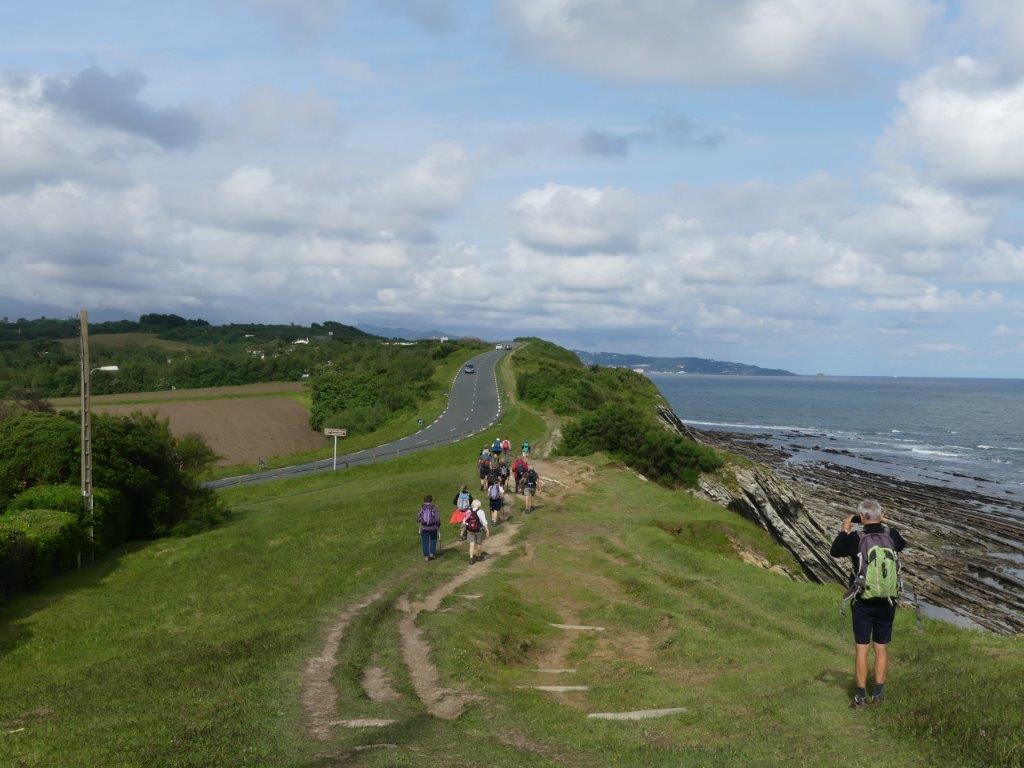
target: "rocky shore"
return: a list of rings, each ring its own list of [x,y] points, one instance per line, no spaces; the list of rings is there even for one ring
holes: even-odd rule
[[[659,413],[668,426],[682,434],[750,460],[751,465],[734,467],[735,477],[707,478],[700,485],[704,495],[741,513],[760,524],[795,555],[809,579],[821,582],[847,582],[849,563],[836,561],[828,554],[831,541],[846,515],[853,513],[860,500],[869,497],[878,499],[886,510],[888,521],[902,532],[911,546],[902,560],[908,600],[919,603],[924,614],[1005,634],[1024,633],[1024,504],[1003,498],[935,485],[912,482],[827,461],[791,463],[792,452],[769,439],[773,436],[696,430],[683,424],[673,411],[663,407]]]

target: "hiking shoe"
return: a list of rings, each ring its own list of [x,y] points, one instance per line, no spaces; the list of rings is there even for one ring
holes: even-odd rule
[[[878,694],[872,694],[870,701],[873,705],[879,704],[883,704],[885,700],[885,693],[880,693]]]
[[[864,709],[867,705],[867,699],[859,695],[855,695],[852,700],[851,707],[853,709]]]

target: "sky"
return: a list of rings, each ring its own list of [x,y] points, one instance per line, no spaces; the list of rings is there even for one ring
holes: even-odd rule
[[[730,359],[806,373],[1021,377],[1024,368],[1024,3],[1001,0],[261,0],[37,2],[0,0],[0,316],[66,316],[83,307],[104,320],[164,311],[221,322],[357,322],[485,336],[538,335],[578,349]]]

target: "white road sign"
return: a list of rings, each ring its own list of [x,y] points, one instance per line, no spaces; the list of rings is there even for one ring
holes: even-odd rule
[[[347,429],[329,428],[324,428],[324,435],[328,437],[347,437]]]

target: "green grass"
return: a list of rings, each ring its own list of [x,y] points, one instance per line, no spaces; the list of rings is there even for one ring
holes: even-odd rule
[[[114,557],[11,601],[0,612],[0,766],[268,766],[283,768],[337,765],[388,766],[831,766],[878,760],[889,766],[1021,764],[1023,643],[927,622],[919,633],[907,611],[898,618],[886,707],[855,713],[847,708],[852,657],[848,627],[836,614],[838,589],[796,582],[741,561],[731,549],[734,540],[774,563],[791,564],[789,556],[752,524],[724,509],[649,483],[597,456],[594,482],[557,505],[542,491],[539,512],[524,521],[517,554],[496,560],[489,574],[459,590],[483,594],[473,602],[454,596],[420,621],[447,686],[472,688],[486,697],[453,723],[427,716],[401,663],[390,602],[407,591],[421,594],[465,568],[464,557],[444,556],[428,567],[420,560],[414,516],[423,493],[434,493],[444,510],[456,486],[472,479],[477,442],[472,440],[376,465],[224,492],[235,516],[227,525],[199,535],[127,547]],[[398,717],[396,725],[376,731],[342,731],[329,749],[308,739],[302,724],[299,675],[338,610],[381,585],[387,586],[386,602],[359,615],[345,636],[334,680],[345,717]],[[568,619],[609,628],[602,635],[583,635],[566,646],[566,658],[592,690],[564,700],[515,686],[539,682],[531,670],[566,637],[547,622]],[[635,723],[588,722],[585,712],[685,705],[686,714]],[[358,681],[368,663],[386,669],[403,700],[381,705],[366,700]],[[512,405],[501,432],[537,443],[546,427],[537,413]],[[366,743],[396,743],[398,749],[349,752]]]
[[[341,605],[363,596],[383,580],[416,579],[423,569],[414,517],[424,493],[435,493],[443,507],[459,485],[472,479],[477,448],[473,440],[377,465],[225,492],[234,516],[230,523],[201,535],[127,547],[99,564],[47,583],[41,591],[9,602],[0,617],[0,765],[31,766],[81,765],[102,766],[301,766],[315,764],[319,748],[307,740],[301,726],[298,671],[322,641],[323,626]],[[501,422],[510,437],[539,439],[544,423],[527,412],[512,411]],[[450,557],[429,575],[438,580],[463,565]],[[342,691],[343,703],[360,697],[350,686]],[[396,658],[393,648],[383,661]]]
[[[448,678],[468,680],[495,704],[470,713],[467,723],[485,733],[491,721],[550,753],[537,764],[621,766],[840,765],[856,755],[858,761],[884,760],[888,765],[1021,765],[1023,643],[927,622],[916,632],[912,613],[900,611],[886,707],[865,712],[850,712],[852,651],[848,620],[837,617],[838,589],[797,582],[742,562],[731,550],[730,537],[772,561],[792,567],[792,559],[751,524],[727,510],[642,481],[620,469],[607,468],[586,493],[569,498],[559,509],[543,509],[523,534],[537,554],[531,559],[509,560],[498,576],[472,585],[485,595],[472,613],[435,614],[424,620],[437,648],[451,647],[465,637],[458,654],[438,655]],[[570,708],[554,702],[549,695],[514,687],[546,681],[529,671],[563,633],[545,625],[552,617],[608,627],[604,634],[580,637],[569,658],[578,673],[557,682],[590,684],[589,693],[572,695]],[[596,725],[584,717],[586,711],[613,711],[684,706],[688,713],[660,720]],[[401,765],[382,758],[366,765]]]

